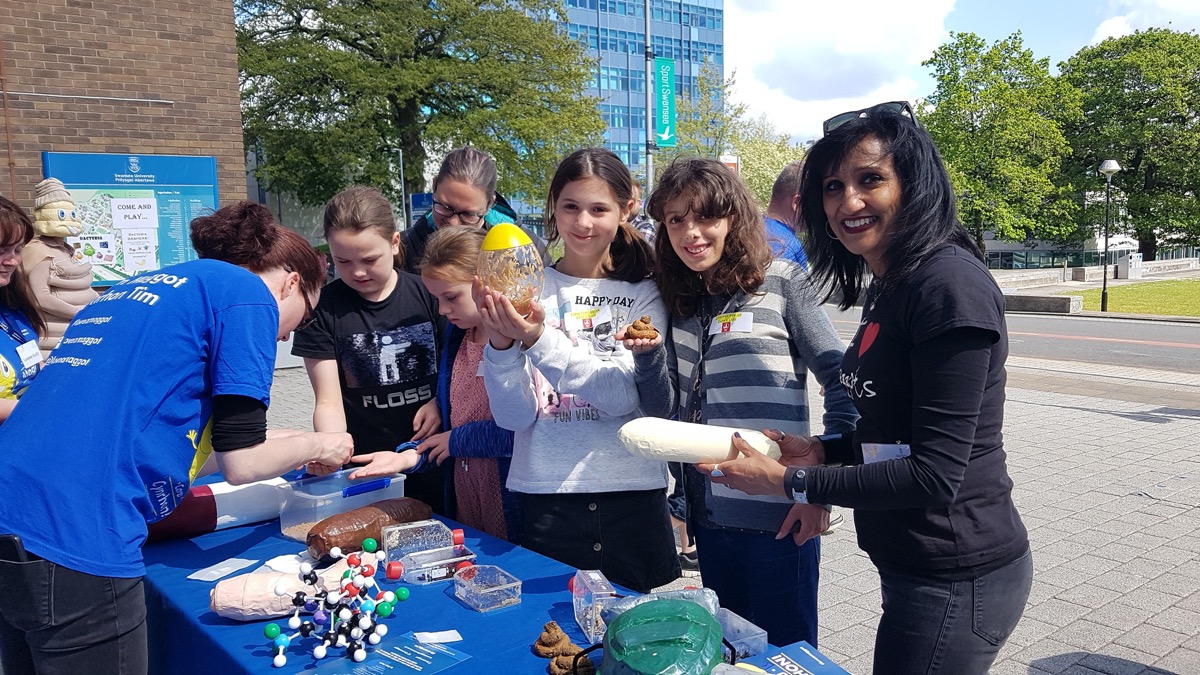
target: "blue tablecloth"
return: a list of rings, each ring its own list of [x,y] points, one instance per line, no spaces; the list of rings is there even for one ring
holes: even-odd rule
[[[277,520],[258,525],[234,528],[193,538],[149,545],[145,550],[151,673],[180,673],[303,672],[320,668],[320,672],[412,672],[375,670],[388,665],[371,655],[359,665],[344,657],[344,650],[335,649],[321,662],[310,656],[315,639],[299,639],[288,650],[287,666],[277,671],[271,665],[272,652],[262,630],[269,620],[239,622],[219,617],[209,610],[209,591],[216,583],[186,579],[189,574],[233,557],[260,560],[302,551],[302,545],[281,536]],[[454,598],[453,582],[409,586],[412,597],[396,606],[396,614],[385,620],[390,630],[379,647],[386,648],[390,640],[409,631],[459,630],[464,640],[447,645],[472,657],[444,673],[544,673],[548,662],[532,653],[531,646],[548,620],[556,620],[576,645],[588,645],[574,620],[568,582],[576,570],[558,562],[464,526],[466,545],[479,556],[478,563],[496,564],[523,581],[521,604],[485,613],[474,611]],[[399,588],[399,584],[387,581],[381,572],[378,576],[383,589]],[[275,620],[286,629],[285,621]],[[452,527],[463,527],[447,520]]]

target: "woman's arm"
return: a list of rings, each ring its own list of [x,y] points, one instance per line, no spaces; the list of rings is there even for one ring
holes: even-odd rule
[[[948,505],[954,501],[967,468],[983,399],[996,333],[981,328],[965,327],[951,330],[914,346],[910,362],[913,381],[911,455],[906,458],[848,467],[815,467],[806,473],[809,501],[865,509],[925,508]]]
[[[238,485],[279,476],[305,464],[314,463],[326,466],[340,466],[348,461],[353,454],[353,442],[348,433],[301,432],[295,435],[283,437],[273,436],[251,447],[215,453],[217,465],[228,483]]]
[[[7,419],[15,408],[18,401],[18,399],[0,398],[0,423]]]
[[[344,408],[337,362],[333,359],[322,359],[304,358],[304,365],[314,391],[315,401],[313,416],[313,427],[316,432],[347,432],[347,425]]]

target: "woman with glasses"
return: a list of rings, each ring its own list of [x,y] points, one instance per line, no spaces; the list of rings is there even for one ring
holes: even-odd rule
[[[6,673],[144,673],[147,669],[143,550],[148,523],[163,519],[177,506],[196,477],[218,467],[232,485],[278,476],[300,465],[341,466],[354,451],[349,434],[267,430],[267,411],[277,346],[305,317],[325,278],[324,258],[296,233],[277,225],[265,207],[241,202],[191,222],[191,242],[201,258],[135,276],[116,285],[80,311],[11,416],[0,427],[0,586],[0,671]]]
[[[471,146],[464,146],[447,153],[433,181],[433,206],[417,224],[403,231],[401,243],[406,256],[403,270],[417,275],[417,266],[423,256],[427,240],[437,228],[449,225],[479,226],[486,230],[495,224],[505,222],[520,225],[520,220],[510,205],[496,190],[498,177],[494,159],[486,153]],[[533,233],[525,230],[542,253],[545,265],[550,266],[553,262],[547,253],[544,240]]]
[[[1012,499],[1002,440],[1007,335],[1003,296],[981,259],[980,251],[959,222],[952,189],[938,150],[902,101],[840,115],[826,122],[826,135],[811,148],[803,170],[800,212],[809,233],[808,249],[813,275],[846,310],[863,297],[862,322],[841,363],[840,379],[861,415],[854,433],[822,437],[785,437],[780,463],[752,452],[736,460],[706,467],[716,481],[753,494],[785,494],[797,501],[853,507],[859,543],[880,571],[883,610],[875,642],[874,673],[986,673],[1022,615],[1033,578],[1028,536]]]

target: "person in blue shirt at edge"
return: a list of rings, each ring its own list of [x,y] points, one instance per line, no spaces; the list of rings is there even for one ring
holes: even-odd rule
[[[46,334],[46,325],[21,266],[22,249],[34,237],[34,229],[30,218],[16,203],[0,195],[0,330],[4,335],[0,336],[0,422],[6,420],[15,408],[18,400],[40,369],[42,358],[36,347],[39,336]]]
[[[798,222],[796,214],[799,196],[800,179],[803,165],[802,161],[794,161],[785,166],[773,185],[771,199],[764,216],[768,241],[773,257],[792,260],[803,268],[808,270],[808,261],[798,236],[797,227]]]
[[[165,517],[182,500],[195,477],[218,468],[232,485],[278,476],[302,465],[318,468],[342,466],[354,452],[349,434],[267,430],[266,418],[277,344],[310,318],[325,277],[324,258],[298,234],[276,224],[267,208],[243,201],[191,222],[191,241],[200,258],[123,280],[79,312],[16,410],[0,428],[0,568],[0,670],[7,675],[27,673],[145,673],[148,667],[143,551],[148,523]],[[62,418],[68,405],[74,424],[68,438],[50,421]]]
[[[522,226],[516,213],[503,196],[496,192],[498,178],[495,160],[486,153],[468,145],[451,151],[443,160],[432,182],[433,207],[416,224],[401,232],[401,246],[405,254],[402,271],[419,275],[418,264],[423,258],[427,240],[438,228],[450,225],[461,225],[481,227],[486,231],[497,223],[511,223],[517,225],[528,234],[542,254],[544,266],[550,267],[553,263],[543,239]]]
[[[786,495],[798,503],[827,503],[853,508],[859,543],[881,574],[882,610],[874,648],[874,673],[985,674],[1020,620],[1031,588],[1033,568],[1027,532],[1014,504],[1002,436],[1008,344],[1003,295],[984,264],[979,249],[959,221],[950,180],[932,138],[918,124],[907,102],[890,102],[836,116],[825,123],[825,136],[810,149],[802,178],[801,215],[806,226],[814,278],[847,310],[864,292],[868,270],[873,278],[865,290],[861,323],[841,362],[840,380],[861,415],[853,433],[823,437],[777,435],[783,455],[777,463],[733,440],[743,458],[701,467],[716,482],[756,495]],[[783,535],[794,525],[789,518],[779,532]]]

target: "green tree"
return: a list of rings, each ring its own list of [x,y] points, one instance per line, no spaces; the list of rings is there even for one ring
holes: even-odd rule
[[[594,98],[583,96],[594,67],[581,44],[569,38],[561,27],[566,15],[555,0],[343,0],[332,3],[314,0],[235,0],[246,147],[258,151],[264,161],[255,174],[271,189],[293,193],[305,204],[319,204],[350,183],[375,184],[395,199],[400,195],[398,160],[401,154],[407,191],[422,191],[426,166],[452,147],[469,143],[491,153],[497,161],[502,192],[541,196],[558,160],[572,148],[599,143],[603,127]]]
[[[763,207],[769,202],[771,188],[779,173],[788,162],[804,158],[804,149],[790,141],[789,135],[775,128],[764,115],[754,119],[747,119],[748,107],[736,98],[736,71],[723,78],[719,67],[710,62],[704,65],[697,77],[697,94],[681,96],[677,103],[677,147],[658,152],[655,166],[658,173],[676,157],[700,157],[716,159],[725,154],[738,155],[740,173]]]
[[[1138,239],[1145,260],[1155,260],[1160,245],[1200,246],[1200,35],[1157,27],[1085,47],[1060,66],[1062,77],[1082,92],[1083,115],[1066,128],[1075,153],[1068,168],[1076,183],[1092,193],[1082,200],[1088,203],[1085,226],[1092,228],[1103,219],[1105,178],[1096,172],[1103,159],[1117,159],[1123,170],[1112,177],[1114,201],[1123,203],[1128,218],[1127,229]]]
[[[784,167],[791,162],[803,159],[806,153],[803,146],[792,142],[789,136],[776,128],[763,115],[744,124],[741,135],[733,141],[734,152],[739,158],[741,175],[755,196],[760,206],[765,209],[770,202],[772,187]]]
[[[997,238],[1019,241],[1033,239],[1060,241],[1076,236],[1075,208],[1071,187],[1058,183],[1062,160],[1071,151],[1062,130],[1063,122],[1077,119],[1080,110],[1079,95],[1072,87],[1050,75],[1048,59],[1038,59],[1025,47],[1019,32],[990,45],[972,33],[955,33],[924,64],[933,70],[938,85],[920,115],[921,123],[928,129],[940,149],[959,197],[962,219],[983,247],[985,230],[991,229]]]
[[[736,84],[736,72],[723,79],[720,67],[711,62],[706,62],[697,76],[697,92],[695,96],[687,93],[677,99],[676,118],[677,136],[676,147],[662,150],[658,152],[663,167],[676,157],[692,157],[715,158],[731,152],[745,128],[746,105],[736,102],[734,95]]]

